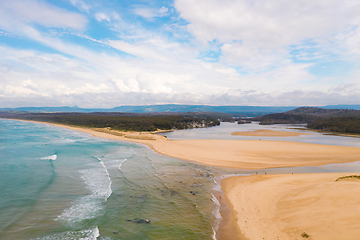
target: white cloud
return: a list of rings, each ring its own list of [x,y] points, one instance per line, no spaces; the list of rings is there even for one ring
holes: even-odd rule
[[[287,52],[283,49],[262,49],[251,47],[246,47],[239,43],[225,43],[221,48],[221,59],[223,62],[233,66],[241,66],[243,69],[254,72],[259,72],[267,70],[275,66],[277,67],[287,62]]]
[[[69,0],[71,4],[78,8],[79,10],[84,11],[88,13],[91,8],[92,7],[84,2],[85,1],[79,0]]]
[[[168,13],[168,8],[164,7],[164,6],[159,9],[152,8],[145,6],[137,6],[134,10],[134,14],[135,14],[147,19],[151,19],[155,17],[162,17],[167,15]]]
[[[175,0],[174,6],[182,18],[188,22],[187,28],[198,41],[210,45],[220,46],[221,50],[220,60],[225,64],[240,67],[243,71],[258,72],[276,68],[287,62],[293,50],[297,47],[304,50],[301,55],[296,56],[301,60],[319,60],[327,58],[331,54],[340,56],[358,58],[360,54],[360,17],[359,13],[360,5],[356,0],[327,0],[313,1],[309,0],[295,1],[279,0],[267,1],[241,0],[237,1],[231,0],[214,0],[210,1],[204,0],[195,1],[187,0]],[[317,46],[312,49],[306,49],[309,41]]]
[[[97,36],[88,36],[77,31],[86,27],[86,19],[83,15],[67,11],[41,1],[30,0],[26,2],[15,1],[4,2],[0,1],[0,27],[4,32],[32,40],[38,43],[56,50],[59,54],[48,54],[33,50],[17,50],[0,44],[0,100],[5,99],[7,104],[26,104],[25,98],[31,99],[27,103],[41,104],[41,100],[53,105],[60,104],[105,107],[117,106],[123,104],[144,104],[171,103],[237,105],[290,105],[344,103],[360,102],[359,85],[355,84],[359,78],[360,74],[356,73],[348,77],[328,78],[315,76],[308,71],[314,65],[313,60],[328,57],[324,53],[349,52],[353,48],[352,56],[355,60],[360,55],[358,16],[349,10],[350,1],[345,1],[343,5],[334,0],[324,1],[283,1],[270,3],[266,1],[236,1],[228,0],[196,1],[176,0],[175,5],[181,16],[189,22],[187,28],[199,41],[192,41],[181,22],[172,17],[171,23],[167,22],[168,29],[155,31],[142,28],[139,22],[126,22],[127,17],[103,8],[81,7],[83,2],[79,0],[69,0],[74,5],[81,8],[99,21],[108,21],[105,26],[118,33],[117,37],[102,39]],[[89,44],[80,45],[70,40],[61,40],[62,36],[50,32],[44,33],[38,24],[48,27],[69,28],[72,37],[82,37],[84,41],[92,41],[97,48],[92,50]],[[142,22],[170,14],[166,6],[158,9],[136,5],[134,12],[144,18],[139,18]],[[214,52],[211,63],[203,59],[203,52]],[[305,49],[307,38],[312,38],[316,47]],[[293,63],[290,54],[308,62]],[[34,11],[50,11],[53,15],[39,13],[37,17]],[[30,12],[25,12],[25,8],[33,2],[35,6],[29,6]],[[128,53],[133,56],[124,55],[113,49]],[[170,34],[183,40],[177,42]],[[49,21],[41,23],[41,17]],[[215,40],[207,45],[201,43]]]
[[[128,79],[126,84],[122,79],[110,78],[111,82],[113,82],[116,86],[121,92],[140,92],[139,84],[136,79],[132,78]]]
[[[158,10],[159,16],[163,16],[167,14],[169,10],[167,9],[169,8],[167,8],[163,6],[164,7],[162,7]]]
[[[84,28],[88,20],[83,16],[77,13],[73,13],[42,1],[38,0],[28,0],[26,1],[14,0],[11,1],[0,1],[0,27],[2,27],[9,31],[13,30],[21,25],[35,23],[43,26],[50,27],[69,28],[79,30]]]
[[[97,13],[96,12],[95,17],[97,20],[97,21],[101,22],[102,21],[106,21],[110,22],[111,21],[109,17],[109,16],[104,13]]]
[[[338,51],[344,51],[344,50],[350,55],[357,57],[360,55],[360,20],[359,23],[357,27],[350,30],[350,31],[336,35],[336,39],[339,43],[340,47]]]
[[[154,59],[162,61],[167,61],[168,59],[165,55],[155,49],[151,48],[148,46],[144,44],[132,44],[124,41],[118,40],[111,40],[107,42],[111,47],[135,56],[140,57],[144,59]]]
[[[356,2],[350,0],[346,1],[328,0],[313,1],[309,0],[297,1],[278,0],[274,1],[249,1],[215,0],[211,1],[203,0],[196,1],[186,0],[175,0],[175,7],[180,13],[181,17],[190,22],[188,28],[200,41],[211,41],[215,38],[221,42],[228,42],[234,40],[242,40],[245,45],[252,45],[259,47],[277,48],[290,44],[295,44],[305,39],[329,36],[338,32],[346,28],[348,24],[359,17],[352,9]]]
[[[350,83],[346,84],[341,84],[335,87],[330,88],[329,91],[331,92],[338,93],[346,95],[356,94],[360,94],[360,84]]]

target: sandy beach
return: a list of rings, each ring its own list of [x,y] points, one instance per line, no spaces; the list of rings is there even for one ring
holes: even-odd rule
[[[360,179],[345,179],[335,182],[338,177],[352,175],[360,173],[313,173],[311,174],[253,175],[254,176],[226,178],[222,182],[222,188],[226,191],[226,196],[231,203],[236,213],[236,220],[242,234],[249,239],[318,239],[322,240],[335,239],[359,239],[360,231]]]
[[[226,197],[234,211],[233,215],[238,226],[239,238],[243,235],[250,239],[303,239],[309,235],[309,239],[356,239],[360,232],[360,199],[359,188],[360,180],[343,180],[335,182],[337,178],[346,175],[341,173],[327,173],[323,174],[295,174],[273,175],[255,175],[247,177],[233,177],[222,180],[222,186]],[[360,157],[360,148],[280,141],[248,140],[169,140],[164,136],[151,133],[125,132],[108,129],[85,128],[55,124],[50,124],[59,127],[65,127],[72,130],[88,133],[94,136],[103,138],[140,143],[148,146],[158,153],[172,157],[213,166],[244,169],[259,169],[277,167],[312,166],[359,161]]]
[[[281,167],[314,166],[336,163],[354,162],[360,160],[360,148],[340,146],[303,143],[280,141],[254,140],[210,140],[206,139],[196,140],[169,140],[164,136],[152,133],[144,132],[132,132],[118,131],[104,128],[100,129],[70,126],[51,123],[54,126],[67,128],[73,130],[91,134],[96,137],[140,143],[148,146],[158,153],[168,156],[207,165],[221,167],[245,169],[257,169]],[[50,123],[43,122],[45,125]]]

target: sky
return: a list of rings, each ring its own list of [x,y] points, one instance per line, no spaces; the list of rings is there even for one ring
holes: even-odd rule
[[[360,0],[176,0],[172,1],[158,0],[10,0],[0,0],[0,107],[76,106],[98,108],[109,108],[123,105],[176,104],[238,105],[267,106],[315,106],[339,104],[360,104]]]

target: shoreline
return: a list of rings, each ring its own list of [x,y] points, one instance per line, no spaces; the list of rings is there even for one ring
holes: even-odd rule
[[[249,240],[242,234],[241,230],[237,224],[236,220],[236,212],[232,203],[228,198],[226,193],[222,187],[222,180],[233,177],[250,176],[250,174],[224,174],[226,175],[221,175],[215,178],[214,181],[216,183],[212,190],[212,192],[217,198],[220,205],[219,213],[221,214],[222,219],[219,225],[218,224],[218,229],[216,233],[217,239],[215,240]]]
[[[290,128],[288,129],[300,130],[314,132],[318,133],[322,133],[324,135],[340,136],[345,137],[351,137],[360,138],[360,134],[354,133],[353,134],[349,133],[332,132],[322,130],[318,129],[302,128]]]
[[[302,239],[306,238],[313,239],[356,239],[360,233],[359,208],[360,198],[358,191],[360,179],[354,178],[342,179],[337,181],[338,178],[343,176],[358,175],[360,173],[307,173],[303,174],[287,174],[257,175],[238,177],[232,177],[224,179],[221,184],[225,191],[227,197],[233,205],[238,228],[247,239]]]
[[[160,154],[200,164],[237,169],[262,169],[272,167],[316,166],[334,163],[341,163],[358,161],[360,158],[360,148],[352,147],[346,147],[327,145],[286,142],[279,141],[247,140],[169,140],[164,136],[152,133],[132,132],[124,132],[107,129],[101,129],[73,126],[44,122],[13,119],[8,120],[24,121],[51,125],[57,127],[61,127],[89,134],[93,136],[107,139],[125,141],[142,144],[148,146],[154,151]],[[229,181],[226,179],[239,178],[243,177],[232,177],[226,176],[220,184],[223,191],[222,198],[216,196],[220,203],[220,207],[223,206],[220,212],[225,215],[227,220],[222,224],[232,224],[225,229],[223,225],[216,234],[219,233],[218,240],[227,239],[226,231],[236,234],[237,239],[248,239],[241,234],[244,227],[237,222],[237,216],[236,199],[228,196],[233,192],[232,188],[227,187],[222,183]],[[224,153],[229,147],[234,149],[240,147],[240,151],[248,151],[254,148],[252,153],[245,156],[240,156],[242,163],[238,164],[228,160],[219,164],[213,160],[220,157],[212,152],[211,153],[210,159],[202,158],[201,154],[205,155],[204,150],[218,149],[217,152]],[[264,145],[271,145],[260,150],[277,157],[277,162],[273,163],[266,162],[261,156],[255,156],[254,153],[259,152],[259,146],[264,148]],[[288,160],[300,157],[300,161],[292,161],[290,165],[286,165]],[[187,151],[193,152],[200,152],[200,154],[188,155],[183,153]],[[250,162],[254,160],[262,160],[255,165]],[[316,157],[308,158],[315,153],[319,154]],[[311,154],[304,154],[305,148]],[[235,153],[235,159],[240,159]],[[285,152],[285,156],[278,156]],[[230,143],[242,143],[239,145]],[[280,151],[275,151],[278,147]],[[340,154],[343,158],[339,159]],[[268,175],[269,177],[274,175]]]
[[[125,141],[143,144],[149,147],[154,151],[163,155],[196,163],[218,167],[249,170],[254,170],[268,168],[295,167],[304,166],[319,166],[329,164],[352,162],[360,160],[360,148],[356,147],[339,146],[294,142],[266,140],[219,140],[209,139],[187,140],[169,140],[164,136],[157,134],[145,132],[127,132],[101,128],[102,129],[64,125],[62,124],[14,119],[8,119],[11,120],[24,121],[51,125],[58,127],[63,127],[72,130],[87,133],[93,136],[107,139]]]

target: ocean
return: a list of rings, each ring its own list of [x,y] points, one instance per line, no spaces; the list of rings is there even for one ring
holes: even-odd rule
[[[220,220],[219,205],[211,190],[214,185],[214,177],[220,173],[218,169],[207,166],[198,165],[157,154],[147,147],[139,144],[95,138],[90,135],[44,124],[0,119],[0,239],[137,239],[213,239]]]

